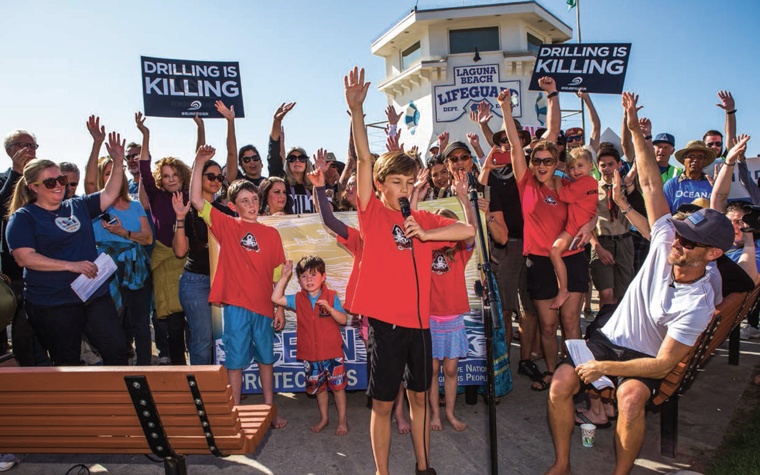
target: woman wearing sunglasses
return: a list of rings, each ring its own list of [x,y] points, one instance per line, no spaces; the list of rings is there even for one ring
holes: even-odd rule
[[[97,277],[98,269],[94,262],[98,255],[91,220],[101,215],[118,198],[124,178],[123,166],[124,144],[119,134],[111,132],[106,146],[114,161],[115,171],[110,177],[102,191],[65,200],[67,179],[53,161],[35,158],[24,167],[23,175],[16,186],[9,210],[10,215],[6,234],[8,245],[17,263],[24,268],[24,287],[25,309],[29,320],[43,346],[49,353],[54,364],[60,366],[76,366],[80,364],[81,337],[84,333],[101,355],[105,365],[127,365],[127,346],[114,303],[108,292],[108,285],[104,283],[84,303],[72,289],[70,284],[82,274],[89,278]]]
[[[210,290],[210,269],[208,243],[208,232],[206,224],[189,202],[185,202],[181,192],[175,192],[171,199],[178,223],[174,237],[172,245],[175,256],[181,259],[187,257],[183,273],[179,281],[179,298],[186,317],[188,332],[188,348],[191,365],[206,365],[213,364],[213,341],[211,308],[208,298]],[[204,165],[202,171],[202,193],[205,200],[218,210],[230,216],[235,214],[215,198],[225,178],[219,163],[209,159]]]
[[[533,382],[532,389],[539,391],[547,390],[558,361],[558,348],[556,333],[561,319],[565,339],[581,338],[579,318],[581,299],[588,286],[588,263],[583,252],[583,242],[562,256],[567,268],[569,297],[560,308],[559,315],[550,307],[558,292],[554,268],[549,257],[552,244],[564,230],[568,220],[568,205],[561,201],[553,177],[558,163],[558,151],[555,143],[542,139],[533,146],[528,167],[511,112],[511,103],[508,89],[497,97],[503,112],[504,125],[509,139],[513,168],[519,191],[524,222],[523,235],[523,253],[526,257],[528,292],[536,308],[539,322],[540,338],[547,367],[544,378]],[[540,78],[539,85],[548,93],[549,107],[547,121],[551,127],[546,136],[553,139],[557,137],[559,105],[555,82],[550,78]],[[595,223],[594,219],[583,227],[584,234]]]
[[[281,127],[283,118],[294,107],[295,103],[283,103],[275,113],[269,140],[268,157],[269,177],[279,176],[285,180],[287,187],[287,192],[292,202],[292,214],[314,213],[316,210],[312,198],[312,184],[305,178],[313,169],[307,153],[300,147],[292,147],[283,160],[281,153]]]

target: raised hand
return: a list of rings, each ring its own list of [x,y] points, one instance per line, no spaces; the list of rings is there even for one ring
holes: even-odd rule
[[[612,196],[612,200],[617,203],[621,198],[625,196],[622,191],[622,179],[618,170],[616,169],[614,172],[613,179]]]
[[[325,173],[329,167],[329,165],[327,162],[327,150],[320,148],[313,156],[313,160],[315,168]]]
[[[281,274],[281,278],[286,279],[288,279],[292,276],[293,272],[293,261],[291,260],[286,260],[284,264],[282,266]]]
[[[476,123],[479,123],[478,112],[477,110],[472,110],[469,114],[469,116],[470,120]]]
[[[325,178],[322,169],[315,167],[314,170],[306,175],[307,178],[311,183],[314,187],[325,187]]]
[[[196,112],[193,117],[193,120],[197,127],[201,129],[204,127],[204,123],[202,118],[201,118],[197,112]]]
[[[385,111],[386,116],[389,124],[394,125],[396,125],[400,119],[402,114],[396,112],[394,106],[392,105],[388,105]]]
[[[576,96],[583,100],[589,97],[589,95],[586,91],[585,93],[585,88],[580,88],[579,90],[575,91]]]
[[[735,110],[735,102],[730,91],[722,90],[717,93],[720,102],[716,104],[716,106],[728,112]]]
[[[399,143],[400,137],[400,133],[393,136],[386,136],[386,148],[388,152],[404,152],[404,143]]]
[[[452,184],[456,195],[460,198],[466,198],[468,193],[469,185],[467,175],[462,169],[453,173],[452,180]]]
[[[215,101],[215,106],[217,110],[225,119],[229,120],[233,120],[235,117],[234,105],[229,108],[220,100]]]
[[[438,135],[439,148],[439,152],[442,156],[449,142],[449,132],[445,131]]]
[[[413,145],[410,149],[408,153],[409,156],[413,158],[419,156],[419,148],[417,145]]]
[[[279,106],[274,115],[274,121],[282,121],[287,114],[289,112],[295,107],[296,103],[295,101],[290,103],[283,103]]]
[[[557,92],[555,80],[548,76],[546,76],[539,79],[538,84],[540,88],[548,94],[555,92]]]
[[[172,206],[178,220],[184,219],[189,211],[191,205],[190,201],[184,203],[183,195],[181,191],[177,191],[172,194]]]
[[[725,160],[727,164],[732,164],[736,162],[739,158],[744,156],[747,147],[747,143],[750,139],[750,136],[746,134],[742,134],[737,137],[735,145],[729,150]]]
[[[512,110],[511,93],[509,89],[502,89],[498,95],[497,100],[504,114],[508,113],[511,118]]]
[[[212,145],[203,144],[198,150],[196,154],[195,161],[199,164],[203,164],[212,158],[215,154],[215,149]]]
[[[108,142],[106,142],[106,147],[108,154],[115,160],[124,160],[124,153],[126,141],[121,139],[121,135],[115,132],[108,133]]]
[[[105,127],[100,125],[99,117],[94,115],[90,115],[86,124],[86,125],[89,132],[92,137],[94,142],[101,143],[105,141],[106,137]]]
[[[491,108],[491,104],[487,101],[481,101],[478,105],[478,117],[477,121],[482,124],[487,124],[492,119]]]
[[[651,120],[645,117],[643,117],[639,119],[639,124],[643,134],[646,136],[651,136],[652,127]],[[642,107],[640,106],[637,108],[639,109]]]
[[[371,82],[365,82],[365,72],[363,68],[354,67],[344,78],[345,96],[350,110],[357,110],[362,107],[364,101]]]
[[[474,149],[479,147],[480,146],[479,139],[479,135],[476,133],[468,133],[467,132],[466,137],[469,143]]]
[[[141,112],[137,112],[136,114],[135,112],[135,120],[138,130],[144,135],[148,133],[149,133],[149,129],[145,126],[145,121],[146,119]]]
[[[622,106],[626,113],[627,127],[632,131],[638,130],[640,126],[638,120],[637,107],[638,95],[628,92],[623,92],[621,100]]]
[[[32,153],[30,149],[25,147],[16,152],[11,158],[12,160],[12,170],[20,174],[23,174],[23,170],[27,163],[33,159]]]

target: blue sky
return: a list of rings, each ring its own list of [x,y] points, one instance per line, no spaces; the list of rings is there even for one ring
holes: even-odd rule
[[[91,142],[84,124],[89,114],[98,114],[107,128],[122,132],[129,141],[138,138],[132,115],[143,107],[139,56],[240,62],[247,118],[237,120],[238,144],[254,143],[264,153],[274,110],[283,100],[299,103],[285,120],[287,145],[302,145],[311,154],[320,146],[335,151],[339,159],[345,155],[348,127],[341,77],[355,64],[365,67],[374,86],[384,79],[384,61],[370,53],[371,42],[414,7],[414,1],[398,0],[371,2],[342,0],[306,1],[180,1],[148,2],[32,1],[4,2],[0,10],[0,55],[6,64],[0,82],[4,105],[0,117],[0,132],[24,127],[36,133],[40,146],[37,156],[85,165]],[[756,59],[760,40],[754,31],[760,8],[756,1],[638,1],[580,0],[583,42],[629,42],[633,44],[625,88],[642,94],[643,115],[652,118],[654,132],[671,131],[680,147],[712,127],[722,130],[724,115],[716,106],[718,89],[730,89],[737,101],[739,132],[750,132],[759,119]],[[192,161],[196,130],[191,120],[150,118],[153,157],[171,155]],[[620,97],[595,95],[595,101],[605,127],[620,130]],[[368,122],[384,120],[385,96],[372,87],[366,106]],[[575,10],[568,12],[564,0],[539,0],[541,4],[575,29]],[[223,120],[207,120],[208,142],[223,150],[225,131]],[[419,1],[419,8],[500,2]],[[563,108],[577,108],[577,100],[572,95],[562,94]],[[748,147],[753,156],[760,150],[760,138]],[[578,125],[576,119],[563,125]]]

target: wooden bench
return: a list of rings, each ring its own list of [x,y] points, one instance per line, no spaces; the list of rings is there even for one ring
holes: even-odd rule
[[[675,457],[677,450],[678,424],[678,399],[688,388],[698,373],[719,346],[730,336],[729,364],[738,364],[739,342],[738,338],[739,324],[750,312],[754,306],[759,304],[760,286],[758,286],[750,293],[731,293],[721,302],[708,326],[700,336],[692,349],[664,379],[652,401],[652,405],[661,406],[660,430],[661,434],[661,455],[668,457]]]
[[[262,440],[271,425],[276,409],[266,405],[234,406],[226,369],[220,366],[102,367],[43,367],[36,368],[0,367],[0,453],[70,453],[153,454],[163,459],[166,474],[179,475],[187,474],[185,455],[210,453],[218,457],[234,454],[251,454]]]

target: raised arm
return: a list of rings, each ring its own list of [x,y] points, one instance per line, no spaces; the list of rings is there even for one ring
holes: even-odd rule
[[[194,123],[195,122],[197,129],[195,150],[199,150],[200,146],[206,143],[205,126],[203,119],[199,116],[197,112],[196,112],[193,118]]]
[[[494,146],[493,139],[493,132],[490,127],[489,123],[493,116],[491,113],[491,104],[487,101],[481,101],[477,107],[477,113],[476,120],[482,133],[484,136],[488,145],[492,147]]]
[[[522,180],[526,173],[529,173],[527,164],[525,157],[512,115],[511,97],[509,89],[503,89],[499,94],[497,99],[502,109],[504,127],[506,131],[509,140],[512,164],[515,178],[518,183]],[[492,160],[490,154],[486,161]]]
[[[134,114],[136,125],[142,136],[142,141],[139,164],[140,174],[140,191],[141,195],[140,200],[143,204],[142,196],[143,192],[149,201],[159,192],[150,168],[150,153],[149,148],[150,136],[150,132],[145,123],[146,119],[140,111]]]
[[[190,201],[195,209],[199,212],[203,210],[205,202],[202,190],[202,171],[205,163],[215,155],[215,148],[209,145],[202,145],[198,150],[196,154],[192,170],[190,193]]]
[[[622,186],[624,182],[620,175],[618,170],[615,169],[612,193],[613,199],[621,211],[632,225],[635,226],[641,235],[648,240],[650,239],[650,227],[646,217],[637,212],[629,202],[627,198],[627,194],[623,191]],[[634,189],[633,193],[637,193]]]
[[[760,188],[756,182],[752,180],[750,174],[746,161],[746,157],[743,152],[738,159],[738,168],[739,172],[738,175],[739,183],[746,189],[750,196],[751,202],[756,205],[760,203]],[[739,135],[740,140],[744,135]]]
[[[747,143],[750,138],[748,135],[742,135],[740,140],[730,149],[725,159],[725,163],[721,168],[714,182],[712,194],[710,200],[710,207],[721,212],[725,212],[730,191],[734,168],[740,156],[743,156],[746,150]]]
[[[624,110],[623,115],[621,133],[621,145],[622,151],[626,161],[631,164],[634,163],[635,155],[633,143],[630,131],[627,125],[627,115]]]
[[[271,299],[274,304],[281,307],[285,307],[287,304],[287,299],[285,296],[285,290],[290,279],[293,273],[293,260],[287,260],[282,266],[281,277],[275,285],[273,291]]]
[[[742,252],[737,263],[749,276],[753,281],[757,285],[760,280],[760,275],[758,275],[758,269],[756,259],[755,245],[752,233],[742,233],[744,245],[742,249]]]
[[[85,168],[84,186],[85,194],[90,194],[98,191],[98,157],[101,148],[105,140],[106,136],[105,128],[99,124],[99,117],[91,115],[86,124],[88,130],[93,139],[93,142],[89,158]]]
[[[174,253],[177,258],[183,258],[189,253],[189,240],[187,236],[185,228],[186,222],[186,217],[191,205],[190,200],[188,203],[184,203],[183,195],[181,191],[177,191],[172,194],[172,203],[176,218],[176,222],[175,231],[172,243],[172,248]]]
[[[296,103],[293,102],[289,103],[283,103],[279,106],[274,115],[270,136],[268,150],[268,170],[269,176],[275,176],[284,177],[284,163],[285,157],[280,148],[281,132],[282,122],[287,113],[295,107]]]
[[[650,225],[664,215],[669,214],[669,207],[663,193],[663,185],[661,175],[652,149],[645,138],[638,120],[637,107],[638,96],[625,91],[622,96],[622,104],[627,116],[628,126],[632,136],[635,152],[635,162]]]
[[[401,117],[401,113],[397,113],[393,105],[388,105],[385,111],[388,123],[388,127],[387,136],[393,136],[397,135],[398,131],[398,122]]]
[[[561,129],[561,115],[559,99],[559,94],[556,88],[556,84],[553,78],[549,77],[541,77],[538,82],[541,89],[547,93],[547,129],[541,138],[555,143]],[[511,137],[509,142],[512,143]]]
[[[372,158],[369,147],[367,134],[364,121],[363,105],[370,83],[364,81],[365,71],[355,66],[344,78],[345,96],[351,114],[354,143],[357,153],[357,199],[360,210],[365,210],[373,194]]]
[[[353,172],[356,168],[357,160],[356,152],[353,141],[353,129],[351,124],[349,130],[349,138],[347,154],[347,162],[341,175],[339,181],[340,185],[340,189],[344,189]]]
[[[235,116],[234,105],[229,108],[221,101],[219,99],[215,104],[217,111],[226,119],[227,125],[227,129],[226,146],[227,150],[226,167],[226,177],[229,183],[233,182],[236,178],[238,173],[237,148],[235,124]]]
[[[725,135],[724,139],[726,148],[734,143],[737,138],[736,131],[736,118],[735,114],[736,112],[735,101],[730,91],[722,90],[717,93],[720,102],[716,104],[717,106],[725,111],[725,120],[724,131]]]
[[[483,149],[480,144],[480,139],[477,133],[467,133],[466,137],[468,141],[476,155],[479,164],[482,166],[485,159],[485,154]]]
[[[120,134],[111,131],[106,144],[106,148],[113,161],[112,172],[107,181],[100,195],[100,210],[104,211],[115,202],[121,193],[124,176],[124,154],[125,140],[122,140]]]
[[[584,91],[579,90],[576,94],[581,98],[587,109],[591,122],[591,132],[589,136],[589,145],[594,152],[598,152],[600,142],[601,128],[601,123],[597,112],[589,94]]]
[[[469,199],[468,193],[469,189],[469,181],[466,172],[460,170],[452,175],[452,184],[456,195],[465,213],[465,222],[474,228],[477,222],[475,214],[477,212],[474,205]],[[467,246],[472,246],[475,240],[474,237],[467,239],[464,241]]]

